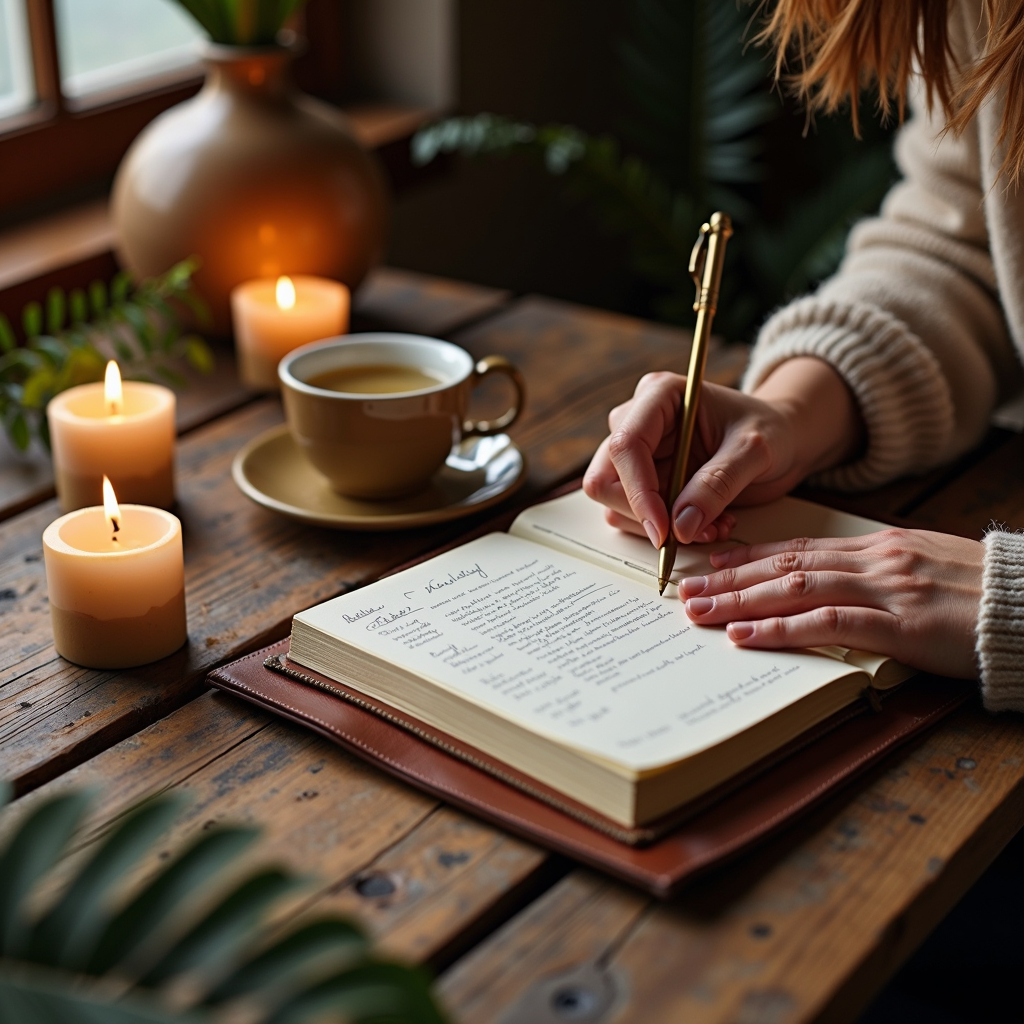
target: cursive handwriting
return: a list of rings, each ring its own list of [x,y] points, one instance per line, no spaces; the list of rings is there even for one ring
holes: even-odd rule
[[[343,618],[346,623],[353,623],[358,621],[367,616],[383,610],[384,605],[372,608],[360,609],[353,614],[344,613]]]
[[[369,631],[375,631],[409,615],[422,610],[422,608],[414,608],[410,606],[409,606],[395,612],[377,616],[370,622],[366,624],[365,628]]]
[[[428,594],[466,579],[472,576],[477,576],[482,579],[488,579],[488,575],[477,562],[474,567],[460,570],[456,573],[448,572],[448,579],[437,580],[431,579],[428,583],[425,589]]]

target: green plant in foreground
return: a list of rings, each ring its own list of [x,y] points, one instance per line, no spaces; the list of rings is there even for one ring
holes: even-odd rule
[[[188,11],[208,34],[212,41],[219,44],[256,46],[276,44],[277,36],[287,19],[304,4],[306,0],[175,0]]]
[[[118,273],[109,286],[97,280],[87,290],[77,289],[67,293],[59,288],[49,289],[45,311],[39,302],[30,302],[23,311],[24,345],[19,346],[9,321],[0,313],[0,420],[13,444],[24,452],[35,436],[49,449],[49,438],[45,407],[53,396],[75,385],[102,380],[107,359],[117,358],[124,378],[140,380],[160,380],[178,388],[187,382],[175,366],[182,361],[204,374],[213,369],[213,354],[201,337],[183,332],[177,307],[186,306],[201,323],[207,318],[205,306],[193,289],[192,276],[199,263],[194,258],[180,263],[158,277],[146,280],[134,288],[127,273]]]
[[[309,920],[287,931],[265,924],[275,906],[304,883],[286,871],[270,867],[240,878],[230,866],[258,835],[255,829],[224,827],[207,830],[153,873],[147,858],[180,809],[180,801],[164,797],[141,804],[115,820],[103,836],[82,850],[82,830],[92,799],[86,792],[67,792],[37,805],[20,823],[0,852],[0,1020],[20,1024],[291,1024],[443,1024],[422,971],[374,957],[362,932],[340,917]],[[61,860],[71,851],[77,854],[70,877],[55,887],[53,876],[69,874]],[[125,878],[142,877],[125,891]]]

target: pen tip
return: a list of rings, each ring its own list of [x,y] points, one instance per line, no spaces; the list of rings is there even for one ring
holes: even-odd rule
[[[665,579],[659,579],[659,596],[663,595],[665,589],[668,581]]]

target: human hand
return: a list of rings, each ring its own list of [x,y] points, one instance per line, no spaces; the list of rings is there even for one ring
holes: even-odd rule
[[[927,531],[893,529],[860,537],[839,539],[806,539],[736,548],[711,555],[716,573],[682,580],[679,591],[690,619],[701,625],[727,624],[727,635],[739,646],[771,649],[836,645],[887,655],[911,666],[945,676],[974,679],[978,673],[975,655],[975,636],[982,590],[983,546],[980,542]]]
[[[735,520],[725,511],[730,504],[758,504],[780,497],[813,471],[841,461],[859,442],[860,419],[847,386],[831,367],[816,358],[798,358],[782,364],[753,396],[707,382],[702,389],[686,487],[674,503],[671,518],[677,539],[683,543],[726,540]],[[600,447],[586,473],[583,486],[589,497],[607,505],[606,521],[622,530],[646,536],[658,547],[667,535],[670,519],[662,496],[671,468],[676,442],[676,424],[686,379],[674,373],[654,373],[641,378],[632,399],[609,413],[610,435]]]

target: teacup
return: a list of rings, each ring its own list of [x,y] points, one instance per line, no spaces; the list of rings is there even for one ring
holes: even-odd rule
[[[519,371],[502,356],[489,356],[477,362],[465,350],[443,340],[397,333],[367,333],[316,342],[294,350],[280,362],[278,370],[287,422],[294,440],[339,495],[364,499],[387,499],[411,495],[426,488],[454,447],[465,437],[490,435],[506,430],[518,418],[525,401],[525,384]],[[515,403],[494,421],[471,421],[466,418],[472,390],[486,376],[496,373],[508,375],[516,390]]]

